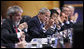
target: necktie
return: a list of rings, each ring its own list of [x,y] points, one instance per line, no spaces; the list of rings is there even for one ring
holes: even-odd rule
[[[18,32],[18,30],[16,26],[14,27],[16,32],[17,34]],[[19,41],[21,41],[20,37],[19,39],[18,37]]]
[[[41,28],[45,27],[44,26],[43,22],[42,24],[41,22]]]

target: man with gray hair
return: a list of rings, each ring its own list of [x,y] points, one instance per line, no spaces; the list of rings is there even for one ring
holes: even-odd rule
[[[19,42],[20,41],[22,40],[20,39],[24,32],[20,32],[19,24],[21,19],[21,14],[22,16],[23,10],[20,8],[22,7],[16,6],[10,6],[7,11],[7,17],[3,23],[1,33],[1,46],[3,46],[7,48],[15,48],[15,43]]]
[[[40,10],[37,16],[34,16],[29,22],[29,26],[28,24],[29,28],[28,26],[29,31],[29,35],[33,37],[31,38],[39,38],[46,37],[46,32],[49,26],[47,25],[46,25],[49,20],[50,16],[50,12],[49,9],[45,8],[44,8],[40,9]]]

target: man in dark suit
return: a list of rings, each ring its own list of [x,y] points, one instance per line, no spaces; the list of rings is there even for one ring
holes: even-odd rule
[[[19,30],[18,26],[21,19],[21,16],[23,12],[21,8],[18,6],[12,6],[8,8],[7,14],[8,18],[4,20],[1,30],[1,46],[8,48],[15,48],[15,43],[19,42],[21,39],[20,38],[24,32],[19,32],[18,28]]]
[[[60,23],[65,25],[61,25],[61,30],[59,31],[68,30],[66,31],[71,31],[71,29],[69,28],[73,28],[73,24],[75,24],[78,17],[78,13],[75,13],[74,15],[74,10],[75,10],[73,6],[67,6],[63,7],[61,14],[61,20],[64,22]],[[66,32],[68,33],[66,34],[71,36],[65,36],[69,38],[64,38],[64,43],[66,43],[70,42],[70,45],[72,45],[72,32],[70,32],[70,35],[69,32]]]
[[[31,18],[30,16],[25,15],[23,16],[22,17],[22,18],[20,22],[20,24],[25,23],[27,23],[28,26],[28,23]],[[28,36],[28,27],[27,27],[21,31],[24,31],[26,37],[25,38],[26,41],[29,42],[31,41],[31,38],[29,34]]]
[[[46,34],[46,32],[48,28],[47,24],[46,26],[47,23],[46,23],[49,19],[50,15],[50,11],[46,8],[42,8],[42,10],[41,8],[37,16],[34,16],[29,22],[29,26],[28,24],[29,28],[28,26],[29,32],[28,34],[33,38],[37,38],[46,37],[47,32]]]

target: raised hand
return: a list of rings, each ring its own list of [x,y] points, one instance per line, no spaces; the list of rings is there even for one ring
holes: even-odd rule
[[[74,21],[76,21],[78,17],[78,13],[75,13],[74,16],[74,18],[75,16]]]
[[[28,26],[26,22],[25,22],[21,24],[20,24],[18,28],[22,30],[25,28],[28,28]]]
[[[78,17],[78,13],[76,13],[72,16],[70,16],[70,20],[76,21]]]
[[[54,20],[52,19],[51,18],[45,26],[45,29],[47,29],[54,24]]]

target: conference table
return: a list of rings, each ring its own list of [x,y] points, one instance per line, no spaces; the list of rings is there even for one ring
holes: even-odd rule
[[[65,33],[67,32],[67,30],[60,32],[60,33],[56,33],[56,34],[54,34],[51,36],[51,35],[48,35],[46,38],[34,38],[30,42],[26,42],[25,40],[18,44],[16,44],[16,48],[46,48],[46,47],[57,48],[57,45],[59,41],[62,44],[62,48],[64,48],[63,46],[64,46],[63,44],[64,44],[63,37],[66,37],[66,34],[63,34],[63,32]],[[68,31],[68,35],[72,33],[72,31]],[[71,39],[72,40],[72,37],[69,37],[69,39]],[[72,41],[71,41],[72,42]],[[71,44],[72,44],[72,43]]]
[[[57,38],[52,38],[50,39],[50,37],[47,38],[33,38],[31,41],[31,42],[25,42],[24,40],[22,44],[18,44],[19,45],[19,47],[18,46],[16,46],[16,48],[43,48],[45,46],[49,45],[50,47],[56,48],[56,46],[54,45],[55,44],[55,40],[57,40]],[[54,41],[54,42],[53,41]],[[53,42],[53,43],[52,42]],[[17,44],[16,44],[17,45]]]

